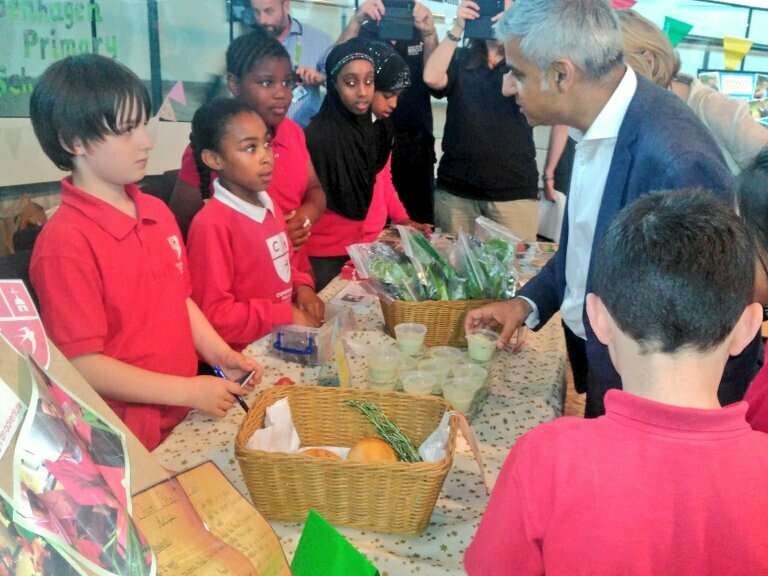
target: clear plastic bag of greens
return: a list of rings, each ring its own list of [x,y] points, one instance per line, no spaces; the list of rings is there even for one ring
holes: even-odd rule
[[[368,244],[356,244],[349,247],[348,252],[354,263],[359,275],[364,278],[376,280],[386,293],[396,300],[415,301],[423,299],[423,295],[420,288],[413,265],[407,257],[393,249],[390,245],[380,242]]]
[[[451,300],[449,287],[456,275],[456,271],[451,266],[446,257],[439,252],[421,232],[407,226],[397,225],[397,229],[400,235],[404,252],[412,263],[423,292],[428,299],[439,300]]]
[[[487,287],[488,284],[485,271],[477,257],[476,250],[476,243],[462,230],[458,233],[457,245],[454,252],[461,275],[466,279],[466,295],[468,299],[482,299],[486,297]]]
[[[483,216],[478,216],[475,221],[475,239],[479,242],[483,256],[483,261],[489,271],[496,269],[495,265],[488,259],[493,258],[499,262],[507,272],[506,282],[501,284],[494,282],[495,286],[491,290],[494,298],[508,299],[514,297],[519,276],[518,248],[526,250],[530,243],[525,243],[510,230],[504,226]]]

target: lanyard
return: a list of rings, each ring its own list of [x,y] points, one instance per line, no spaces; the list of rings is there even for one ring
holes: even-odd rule
[[[301,66],[302,46],[302,39],[299,35],[298,38],[294,45],[293,53],[293,63],[294,67]]]

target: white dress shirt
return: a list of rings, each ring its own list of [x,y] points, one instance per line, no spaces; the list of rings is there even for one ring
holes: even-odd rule
[[[586,132],[571,128],[568,133],[576,142],[573,168],[568,196],[568,236],[566,250],[565,275],[566,284],[564,298],[560,310],[563,321],[579,337],[586,339],[583,317],[587,279],[597,219],[620,128],[637,87],[637,76],[628,66],[626,72],[612,95]],[[527,299],[534,309],[525,322],[530,328],[539,324],[538,310],[533,302]]]

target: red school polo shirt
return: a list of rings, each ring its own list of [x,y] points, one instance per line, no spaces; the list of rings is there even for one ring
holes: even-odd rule
[[[385,227],[388,219],[397,224],[409,220],[409,216],[400,199],[392,180],[391,167],[391,154],[386,165],[378,174],[375,183],[370,206],[363,224],[362,232],[363,236],[362,242],[374,242],[378,239]]]
[[[188,247],[194,299],[216,330],[233,348],[241,350],[257,339],[269,333],[274,326],[292,323],[292,296],[296,287],[303,285],[314,286],[310,275],[297,270],[285,229],[284,219],[279,208],[273,204],[267,193],[261,193],[261,199],[266,208],[250,204],[231,193],[216,182],[214,196],[194,218],[188,235]]]
[[[62,205],[44,228],[35,244],[30,267],[31,282],[40,299],[42,318],[49,336],[68,358],[94,353],[100,353],[149,371],[186,377],[194,376],[197,371],[197,360],[186,302],[191,290],[185,249],[174,216],[161,201],[143,193],[134,184],[124,188],[136,206],[137,218],[132,218],[102,200],[75,187],[68,178],[62,181]],[[153,449],[187,413],[188,408],[122,402],[106,398],[107,402],[148,449]]]
[[[764,432],[768,432],[768,364],[764,364],[747,389],[744,399],[749,405],[746,417],[753,429]]]
[[[286,117],[277,127],[272,142],[274,157],[274,163],[272,180],[268,190],[269,195],[277,204],[283,213],[288,213],[298,208],[303,202],[308,183],[308,170],[310,158],[306,145],[304,133],[300,126]],[[196,188],[200,187],[200,179],[192,148],[188,145],[183,154],[178,178],[187,184]],[[216,176],[215,170],[212,174],[210,190],[213,195],[213,181]]]
[[[347,256],[346,248],[350,245],[361,242],[374,242],[386,226],[387,219],[391,219],[395,224],[410,219],[400,199],[392,181],[391,170],[391,154],[385,167],[377,174],[368,211],[364,220],[360,221],[352,220],[330,210],[326,211],[312,227],[312,234],[306,244],[309,257],[324,257]]]
[[[745,419],[747,404],[742,401],[714,411],[675,407],[647,400],[619,390],[611,390],[605,395],[606,415],[594,420],[563,418],[539,426],[518,441],[505,462],[476,535],[463,560],[469,575],[615,575],[736,576],[768,574],[768,435],[751,430]]]

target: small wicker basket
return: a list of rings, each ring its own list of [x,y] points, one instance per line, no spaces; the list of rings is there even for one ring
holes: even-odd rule
[[[432,301],[422,301],[414,302],[402,301],[380,296],[380,302],[385,324],[385,330],[388,335],[395,337],[394,328],[397,324],[411,322],[420,323],[428,326],[425,341],[426,346],[447,346],[463,347],[467,345],[464,330],[464,320],[467,312],[495,301],[486,299],[478,300]]]
[[[348,388],[324,388],[312,386],[288,386],[269,389],[261,394],[244,419],[235,441],[235,453],[255,507],[268,519],[287,521],[303,521],[310,509],[315,509],[332,524],[386,533],[419,534],[426,528],[446,476],[452,465],[455,447],[457,424],[452,417],[446,457],[435,463],[362,463],[316,458],[299,454],[276,453],[249,449],[245,446],[254,431],[262,427],[267,407],[283,397],[288,398],[294,423],[303,446],[352,446],[360,439],[377,435],[374,427],[358,410],[343,404],[347,399],[373,401],[418,447],[437,426],[449,406],[442,398]]]

